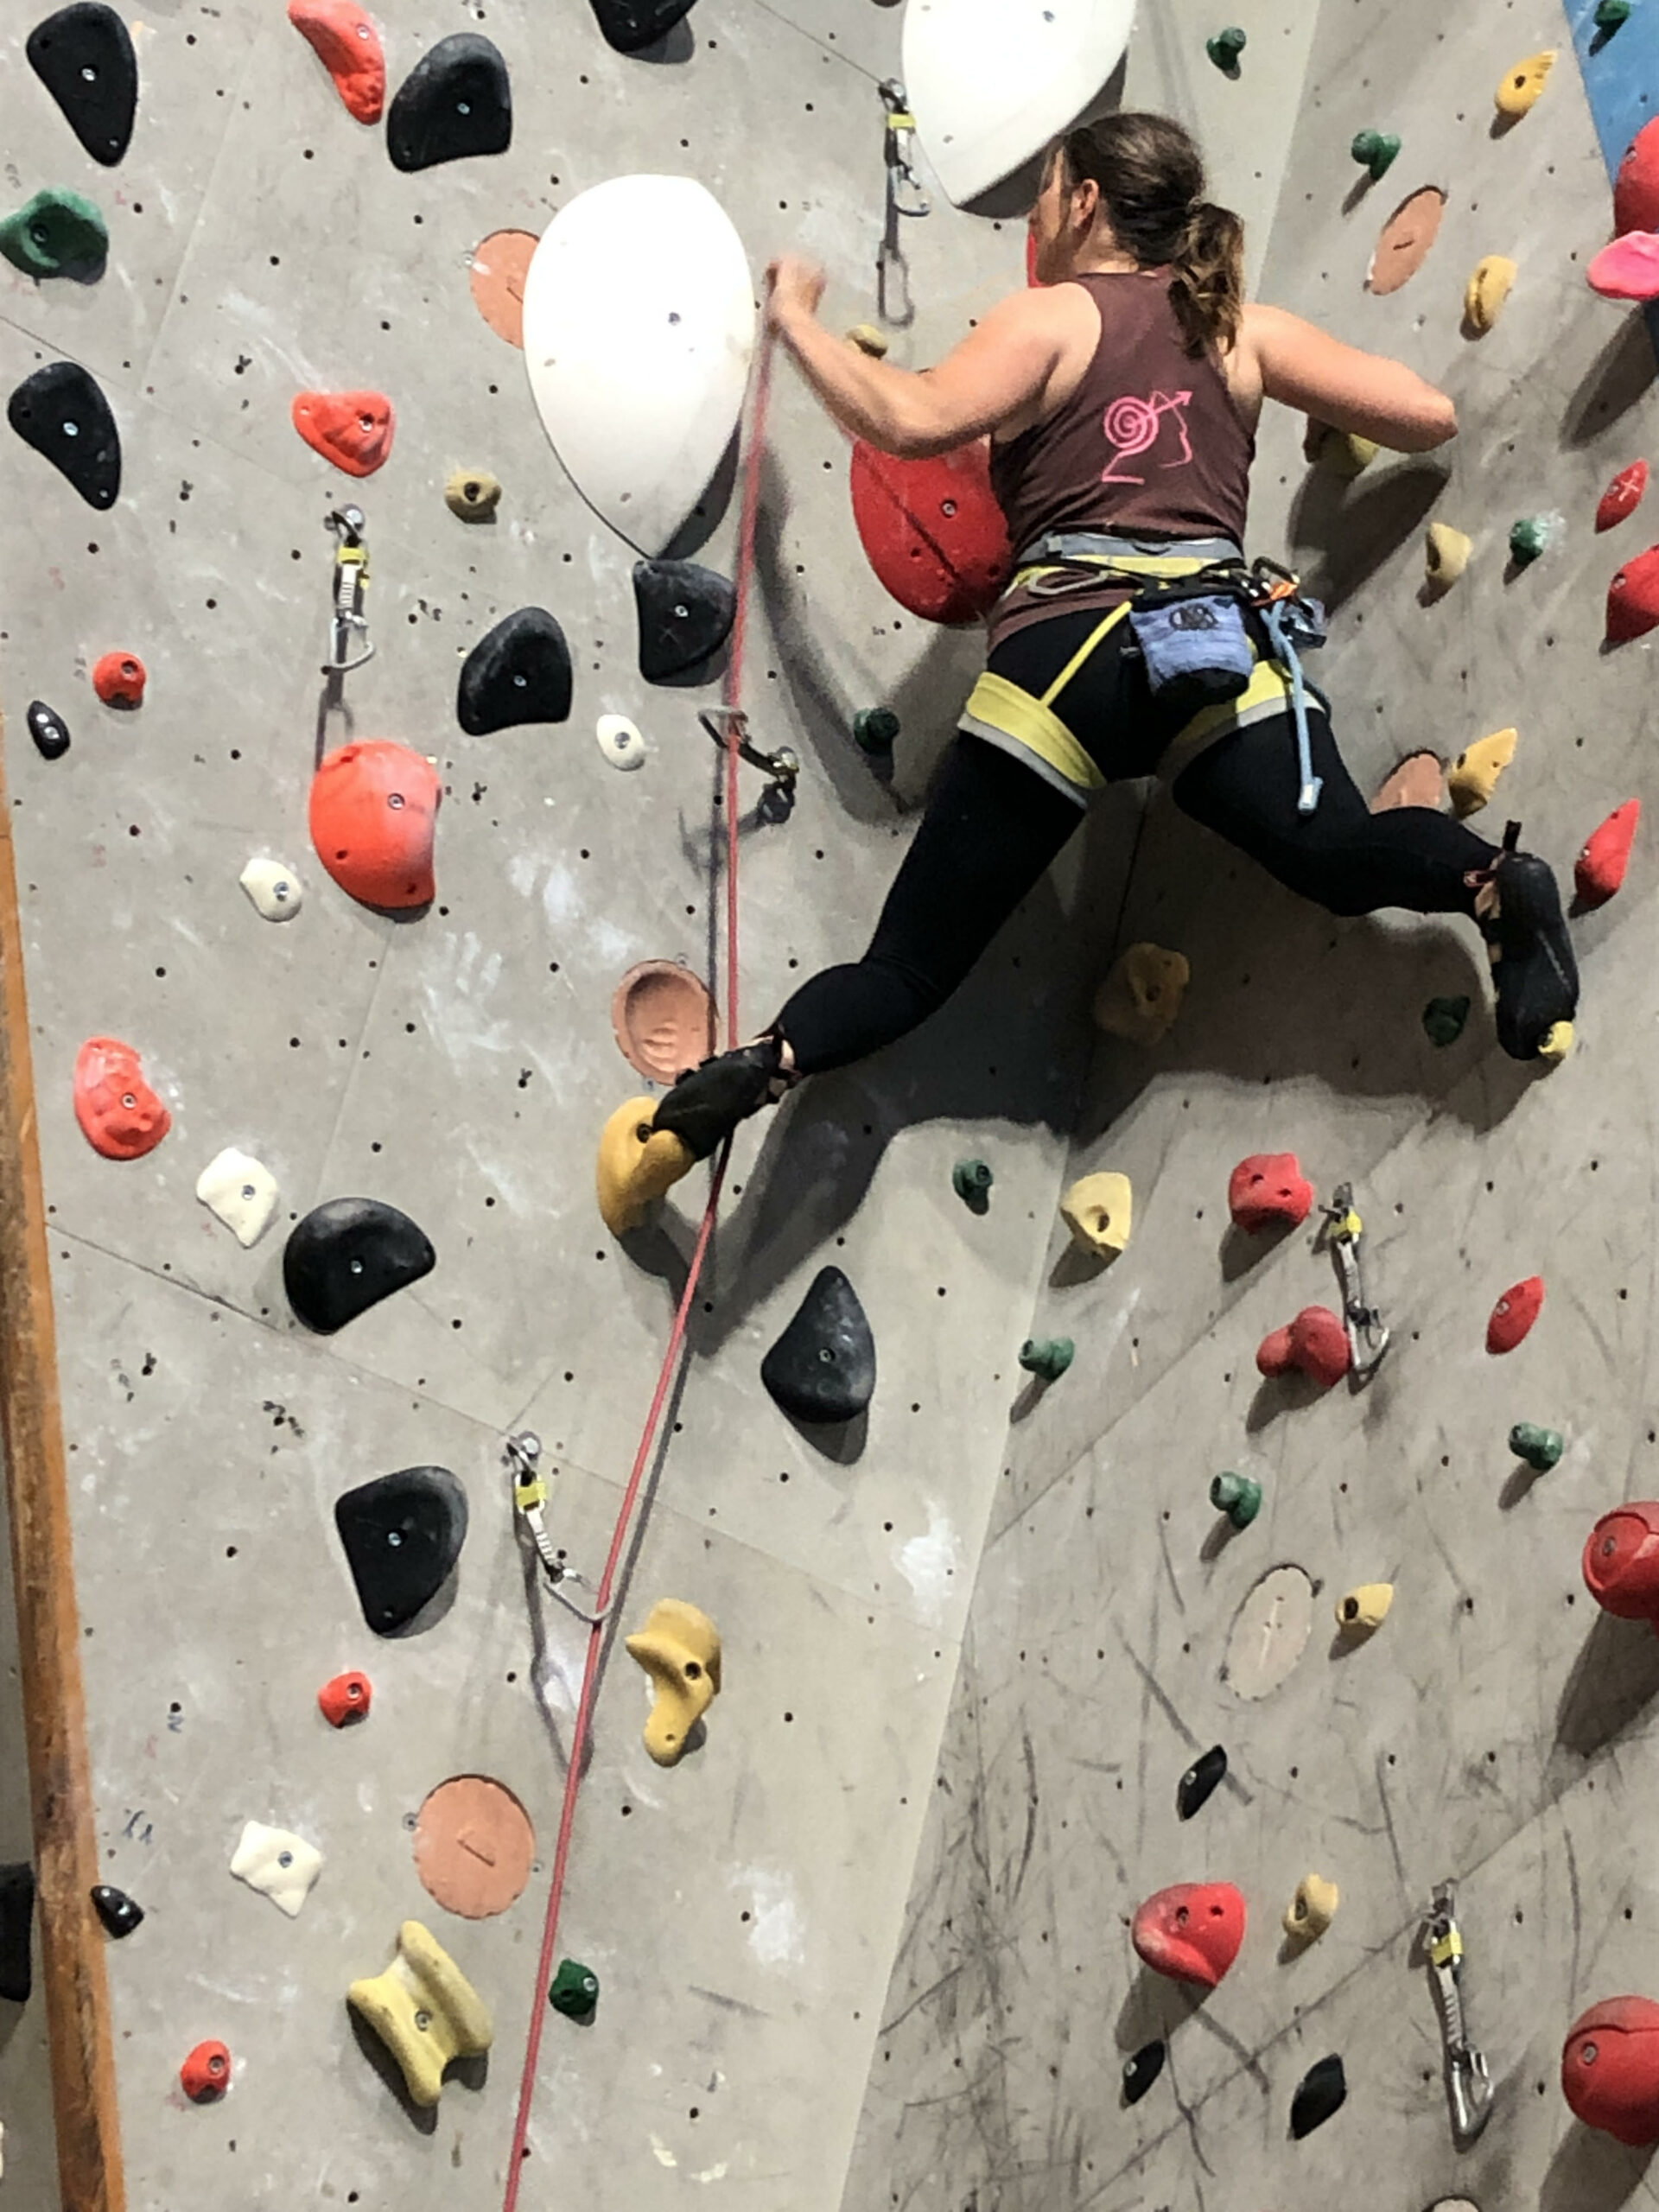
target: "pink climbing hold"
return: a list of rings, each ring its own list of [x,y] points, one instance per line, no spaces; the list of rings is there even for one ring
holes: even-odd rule
[[[1143,1903],[1134,1916],[1130,1936],[1135,1949],[1144,1963],[1159,1974],[1212,1989],[1224,1978],[1242,1946],[1247,1923],[1246,1902],[1236,1886],[1226,1883],[1176,1885],[1156,1893]]]
[[[1250,1155],[1238,1163],[1230,1179],[1228,1198],[1233,1223],[1241,1230],[1253,1235],[1274,1228],[1293,1228],[1300,1224],[1310,1212],[1315,1195],[1312,1184],[1303,1176],[1295,1154]]]
[[[1264,1376],[1276,1377],[1295,1370],[1310,1377],[1322,1388],[1329,1389],[1350,1371],[1353,1355],[1343,1322],[1335,1313],[1320,1306],[1303,1309],[1288,1325],[1272,1332],[1260,1344],[1256,1356],[1257,1369]]]
[[[1488,1321],[1485,1346],[1491,1354],[1505,1354],[1517,1347],[1531,1331],[1544,1302],[1545,1287],[1542,1279],[1535,1275],[1513,1286],[1497,1300]]]
[[[1610,643],[1629,642],[1659,626],[1659,546],[1654,546],[1625,564],[1614,576],[1609,587],[1605,616],[1605,636]]]
[[[346,109],[359,121],[370,124],[380,119],[384,106],[386,76],[384,50],[376,26],[355,0],[289,0],[289,22],[307,39],[327,69]]]
[[[1659,231],[1659,118],[1644,124],[1627,150],[1616,177],[1613,200],[1615,233]]]
[[[1596,512],[1595,528],[1599,533],[1613,527],[1634,512],[1644,496],[1649,479],[1649,466],[1645,460],[1638,460],[1615,475],[1603,493]]]
[[[161,1143],[171,1127],[168,1109],[143,1077],[138,1053],[132,1046],[113,1038],[95,1037],[84,1043],[78,1054],[73,1074],[73,1102],[76,1119],[92,1147],[105,1158],[131,1161],[145,1155]]]
[[[1597,254],[1587,267],[1586,278],[1592,289],[1603,297],[1645,302],[1659,298],[1659,233],[1643,230],[1624,233]]]
[[[334,393],[309,391],[296,394],[290,409],[295,429],[305,442],[333,465],[353,477],[364,477],[378,469],[390,455],[396,428],[391,402],[383,394],[365,391]]]
[[[1614,897],[1624,879],[1641,812],[1641,800],[1631,798],[1613,810],[1581,849],[1575,865],[1575,886],[1579,905],[1586,909],[1598,907]]]

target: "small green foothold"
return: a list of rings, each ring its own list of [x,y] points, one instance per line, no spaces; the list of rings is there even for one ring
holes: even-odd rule
[[[25,273],[38,276],[51,276],[71,271],[95,270],[106,257],[109,235],[97,205],[79,193],[67,188],[48,188],[36,193],[20,210],[0,219],[0,253]]]
[[[1364,129],[1356,135],[1351,144],[1351,153],[1353,159],[1367,167],[1373,181],[1378,180],[1386,173],[1400,153],[1402,142],[1397,135]]]
[[[1536,1471],[1543,1472],[1553,1469],[1561,1458],[1565,1446],[1565,1440],[1560,1433],[1530,1423],[1516,1423],[1509,1433],[1509,1446],[1512,1452]]]
[[[855,741],[864,752],[874,755],[890,754],[901,731],[899,716],[888,707],[876,707],[857,710],[854,717],[853,732]]]
[[[569,2018],[582,2019],[590,2015],[597,2005],[600,1986],[596,1975],[583,1965],[567,1958],[561,1962],[550,1989],[550,2001],[553,2007]]]
[[[1461,1036],[1471,1009],[1471,1000],[1466,995],[1433,998],[1424,1008],[1422,1018],[1423,1026],[1432,1043],[1438,1047],[1445,1047],[1455,1042]]]
[[[1594,13],[1593,22],[1598,29],[1610,33],[1622,26],[1628,19],[1631,11],[1631,0],[1599,0]]]
[[[1023,1344],[1018,1356],[1020,1367],[1047,1382],[1053,1382],[1065,1374],[1072,1363],[1075,1354],[1075,1344],[1072,1339],[1060,1338],[1052,1339],[1029,1339]]]
[[[1238,57],[1247,44],[1246,34],[1243,29],[1235,26],[1224,29],[1206,41],[1206,51],[1214,66],[1234,76],[1238,73]]]
[[[1229,1471],[1216,1476],[1211,1484],[1209,1495],[1211,1504],[1226,1515],[1235,1529],[1242,1530],[1252,1522],[1259,1512],[1262,1501],[1262,1485],[1254,1478]]]
[[[1513,524],[1509,534],[1509,545],[1511,559],[1517,567],[1525,567],[1545,552],[1552,533],[1549,520],[1547,517],[1529,517],[1521,518]]]
[[[988,1211],[989,1193],[994,1181],[994,1173],[988,1163],[975,1158],[957,1161],[953,1168],[952,1179],[956,1192],[972,1211],[982,1215]]]

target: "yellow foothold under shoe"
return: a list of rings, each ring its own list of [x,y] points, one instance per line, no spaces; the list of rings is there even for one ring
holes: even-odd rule
[[[677,1134],[653,1129],[656,1102],[645,1095],[626,1101],[607,1121],[600,1143],[595,1174],[599,1207],[606,1227],[619,1237],[643,1224],[650,1207],[695,1165],[695,1154]]]
[[[1498,731],[1459,753],[1447,774],[1447,788],[1458,816],[1465,817],[1484,807],[1492,798],[1501,773],[1513,761],[1518,741],[1518,732],[1512,728]]]
[[[1304,441],[1304,458],[1341,480],[1352,480],[1370,465],[1380,448],[1374,442],[1354,434],[1342,432],[1329,425],[1311,420]]]
[[[1151,1046],[1161,1041],[1176,1019],[1192,971],[1183,955],[1144,941],[1128,947],[1097,989],[1092,1008],[1094,1021],[1102,1030],[1135,1042]]]
[[[1312,1872],[1300,1881],[1281,1922],[1287,1935],[1296,1940],[1311,1942],[1327,1931],[1338,1910],[1339,1897],[1338,1885]]]
[[[644,1732],[645,1746],[654,1761],[663,1766],[676,1764],[684,1751],[690,1731],[708,1709],[721,1687],[721,1640],[714,1623],[695,1605],[684,1601],[664,1599],[654,1605],[643,1630],[626,1639],[626,1649],[647,1673],[656,1686],[656,1698]]]
[[[1538,1057],[1553,1065],[1557,1065],[1571,1053],[1574,1041],[1574,1026],[1570,1020],[1560,1020],[1551,1026],[1538,1047]]]
[[[1334,1610],[1338,1627],[1351,1631],[1371,1633],[1383,1623],[1392,1604],[1394,1586],[1383,1583],[1359,1586],[1339,1599]]]
[[[1428,584],[1436,590],[1446,590],[1463,575],[1472,553],[1472,541],[1465,534],[1441,522],[1429,525],[1426,537],[1426,569]]]
[[[453,2060],[483,2055],[493,2041],[490,2012],[456,1965],[423,1924],[410,1919],[399,1929],[397,1955],[383,1974],[351,1983],[346,2001],[378,2035],[400,2067],[410,2101],[422,2108],[438,2103],[445,2069]]]
[[[1557,57],[1556,49],[1546,49],[1527,58],[1507,73],[1496,91],[1495,100],[1499,113],[1515,118],[1527,113],[1540,96]]]
[[[1481,334],[1491,332],[1519,273],[1516,263],[1504,256],[1492,255],[1481,259],[1470,276],[1465,296],[1465,318],[1471,329]]]
[[[1103,1259],[1115,1257],[1126,1248],[1132,1229],[1132,1189],[1128,1177],[1116,1172],[1101,1172],[1081,1178],[1064,1194],[1059,1210],[1077,1247]]]

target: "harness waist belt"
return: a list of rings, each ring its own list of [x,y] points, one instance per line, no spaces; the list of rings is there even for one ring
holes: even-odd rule
[[[1055,561],[1162,557],[1213,563],[1243,563],[1243,551],[1232,541],[1221,537],[1162,540],[1086,531],[1048,533],[1021,551],[1015,564],[1017,569]]]

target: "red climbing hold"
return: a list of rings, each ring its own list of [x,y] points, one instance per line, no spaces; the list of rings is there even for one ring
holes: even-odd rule
[[[132,1046],[112,1038],[97,1037],[86,1041],[78,1052],[73,1076],[73,1099],[76,1119],[92,1147],[106,1158],[131,1160],[146,1155],[162,1142],[171,1127],[168,1109],[143,1077],[138,1053]]]
[[[1544,1302],[1545,1287],[1541,1278],[1535,1276],[1515,1284],[1497,1300],[1488,1321],[1485,1346],[1491,1354],[1505,1354],[1517,1347],[1531,1331]]]
[[[867,556],[881,584],[906,610],[923,619],[947,625],[968,623],[983,618],[1004,587],[1014,557],[1001,508],[991,491],[987,447],[982,440],[939,455],[906,461],[883,454],[861,441],[855,441],[850,475],[854,518]]]
[[[1659,235],[1649,230],[1637,230],[1621,236],[1595,255],[1586,269],[1586,279],[1592,289],[1603,297],[1646,303],[1659,296]]]
[[[198,2044],[188,2055],[180,2069],[180,2079],[187,2095],[198,2103],[213,2101],[223,2095],[230,2085],[232,2062],[228,2049],[221,2041],[209,2040]]]
[[[1133,1946],[1142,1961],[1160,1974],[1213,1988],[1219,1985],[1236,1959],[1246,1932],[1246,1904],[1239,1891],[1229,1883],[1177,1885],[1160,1891],[1144,1902],[1135,1915],[1131,1931]]]
[[[1234,1224],[1247,1233],[1255,1234],[1274,1228],[1294,1228],[1306,1218],[1315,1196],[1312,1184],[1303,1176],[1295,1154],[1250,1155],[1233,1169],[1229,1185],[1229,1205]]]
[[[354,0],[289,0],[288,19],[310,43],[330,73],[344,104],[355,118],[368,124],[378,120],[383,111],[385,87],[385,60],[379,35],[371,18]]]
[[[369,906],[395,910],[425,906],[435,896],[433,861],[435,818],[442,792],[437,772],[424,757],[392,741],[372,740],[351,743],[326,757],[314,776],[309,801],[309,827],[315,847],[326,870],[347,893]]]
[[[291,408],[293,424],[303,440],[333,465],[353,477],[365,477],[379,468],[391,454],[395,429],[392,404],[385,395],[372,391],[331,393],[311,391],[296,394]]]
[[[1659,625],[1659,546],[1652,547],[1624,565],[1614,576],[1609,587],[1605,632],[1609,642],[1620,643],[1637,639]]]
[[[1260,1344],[1256,1357],[1258,1370],[1264,1376],[1275,1377],[1292,1371],[1302,1372],[1324,1388],[1330,1388],[1351,1370],[1353,1353],[1342,1320],[1327,1308],[1313,1306],[1299,1313],[1289,1325],[1272,1332]]]
[[[134,709],[142,703],[147,678],[143,663],[131,652],[112,651],[101,656],[93,666],[92,683],[97,696],[105,704]]]
[[[1605,2131],[1626,2145],[1641,2148],[1659,2140],[1659,2005],[1643,1997],[1625,1996],[1602,2000],[1585,2012],[1570,2030],[1562,2051],[1561,2083],[1564,2097],[1576,2117],[1588,2126]]]
[[[1641,812],[1641,800],[1633,798],[1619,805],[1601,824],[1581,849],[1575,865],[1575,887],[1580,906],[1595,908],[1613,898],[1624,879]]]
[[[359,1671],[351,1671],[338,1675],[324,1685],[318,1694],[318,1704],[324,1716],[334,1728],[343,1727],[347,1722],[367,1715],[371,1707],[373,1688],[368,1677]]]
[[[1619,1618],[1651,1620],[1659,1628],[1659,1502],[1637,1501],[1623,1504],[1600,1517],[1586,1541],[1580,1563],[1585,1583],[1602,1610]]]
[[[1596,512],[1595,526],[1597,532],[1605,531],[1627,518],[1642,501],[1649,481],[1649,467],[1645,460],[1638,460],[1615,475],[1602,495]]]
[[[1615,233],[1659,230],[1659,118],[1648,122],[1636,135],[1622,162],[1615,181],[1613,201]]]

